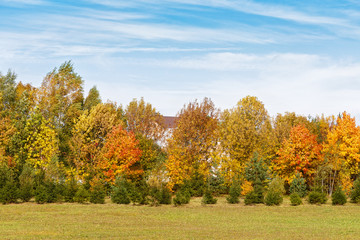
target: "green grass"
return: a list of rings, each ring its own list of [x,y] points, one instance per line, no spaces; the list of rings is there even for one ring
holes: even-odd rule
[[[333,206],[329,203],[321,206],[305,204],[297,207],[290,206],[289,200],[285,199],[284,204],[280,206],[270,207],[264,205],[250,206],[244,206],[243,201],[239,204],[231,205],[226,203],[224,198],[219,198],[218,204],[211,206],[201,206],[201,198],[193,199],[189,205],[180,207],[168,206],[152,207],[148,206],[118,205],[108,202],[103,205],[88,204],[84,205],[76,204],[50,204],[40,205],[32,203],[0,205],[0,239],[360,239],[360,206],[348,203],[344,206]]]

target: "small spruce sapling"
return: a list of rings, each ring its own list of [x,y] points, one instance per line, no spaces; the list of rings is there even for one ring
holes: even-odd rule
[[[347,198],[343,190],[339,187],[338,187],[332,195],[332,205],[343,205],[347,202]]]
[[[297,206],[302,204],[302,200],[300,196],[297,192],[293,192],[295,193],[290,194],[290,201],[292,206]]]

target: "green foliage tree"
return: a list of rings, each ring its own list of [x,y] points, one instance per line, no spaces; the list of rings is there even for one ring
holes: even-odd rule
[[[241,194],[241,186],[239,181],[235,181],[235,179],[232,183],[232,184],[229,191],[229,195],[226,199],[228,203],[232,204],[236,204],[240,202],[239,198]]]
[[[308,202],[311,204],[325,204],[327,202],[327,198],[326,193],[321,192],[314,190],[315,191],[311,191],[308,196]]]
[[[120,204],[129,204],[131,201],[129,195],[130,195],[129,190],[130,185],[126,180],[125,178],[117,178],[114,186],[113,187],[111,195],[111,200],[113,203]]]
[[[331,197],[332,199],[332,205],[343,205],[347,202],[347,198],[343,190],[339,187],[333,192],[333,193]]]
[[[19,191],[16,183],[12,178],[5,183],[4,187],[0,189],[0,202],[4,204],[15,203],[16,203],[18,198],[19,198]]]
[[[94,87],[90,89],[88,95],[85,100],[84,103],[84,109],[89,111],[94,107],[99,104],[103,102],[102,101],[100,97],[100,94],[95,85]]]
[[[302,204],[302,201],[300,195],[296,192],[292,193],[290,195],[290,201],[292,206],[297,206]]]
[[[360,203],[360,178],[358,178],[354,181],[352,190],[350,194],[350,199],[352,203]]]
[[[65,183],[64,188],[64,192],[63,194],[65,203],[66,202],[70,202],[70,203],[75,201],[75,199],[74,198],[79,188],[78,184],[75,178],[73,177],[72,177]]]
[[[210,189],[208,188],[206,188],[205,192],[202,199],[202,204],[215,204],[217,203],[217,199],[213,197],[213,195]]]
[[[277,176],[270,182],[267,193],[265,196],[265,204],[269,206],[276,205],[280,205],[283,201],[283,194],[285,194],[284,181],[284,180]]]
[[[264,203],[264,191],[262,183],[260,179],[257,179],[254,184],[254,190],[245,195],[245,199],[244,201],[245,205],[258,204]]]
[[[93,185],[95,186],[92,186],[90,194],[90,202],[96,204],[104,204],[105,202],[106,193],[103,184],[102,184],[98,182]]]
[[[189,203],[191,199],[191,195],[187,187],[181,187],[176,193],[175,197],[173,199],[173,203],[175,206],[179,206],[184,204],[188,204]]]
[[[256,180],[259,180],[262,184],[264,186],[268,180],[269,176],[269,171],[268,167],[265,162],[264,162],[262,157],[260,157],[258,153],[254,153],[254,154],[250,161],[246,164],[245,171],[245,176],[246,180],[251,181],[249,182],[255,183]]]
[[[300,174],[296,174],[295,178],[291,182],[289,190],[290,194],[295,192],[299,194],[300,197],[305,197],[307,193],[307,189],[306,180],[303,178],[302,178]]]
[[[80,186],[76,192],[74,197],[73,198],[74,202],[76,202],[82,204],[83,204],[89,201],[90,199],[90,195],[88,191],[84,186],[85,185],[80,185]]]
[[[25,164],[22,171],[21,175],[19,177],[19,198],[24,202],[28,202],[34,195],[34,178],[35,174],[33,169],[29,164]]]

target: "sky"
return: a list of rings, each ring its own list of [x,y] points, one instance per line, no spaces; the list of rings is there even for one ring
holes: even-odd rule
[[[46,74],[66,61],[71,60],[75,70],[83,78],[85,95],[94,84],[98,89],[104,101],[110,100],[126,106],[132,99],[142,97],[164,115],[175,115],[186,103],[209,96],[220,110],[233,108],[239,100],[248,95],[256,96],[263,103],[271,116],[288,111],[303,115],[337,115],[345,110],[360,120],[360,1],[354,0],[192,0],[138,0],[126,1],[104,0],[75,1],[25,0],[0,0],[0,71],[4,74],[10,69],[18,75],[17,80],[39,87]]]

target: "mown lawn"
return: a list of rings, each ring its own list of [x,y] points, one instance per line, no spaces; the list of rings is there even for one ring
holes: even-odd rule
[[[331,206],[330,203],[321,206],[305,204],[297,207],[290,206],[287,198],[282,206],[270,207],[262,205],[252,206],[244,206],[243,201],[236,205],[226,204],[224,198],[220,198],[218,204],[211,206],[201,206],[201,199],[193,199],[189,205],[180,207],[168,206],[152,207],[148,206],[116,205],[109,202],[103,205],[85,204],[50,204],[40,205],[32,203],[0,205],[0,239],[339,239],[360,239],[360,205],[350,204],[343,206]]]

